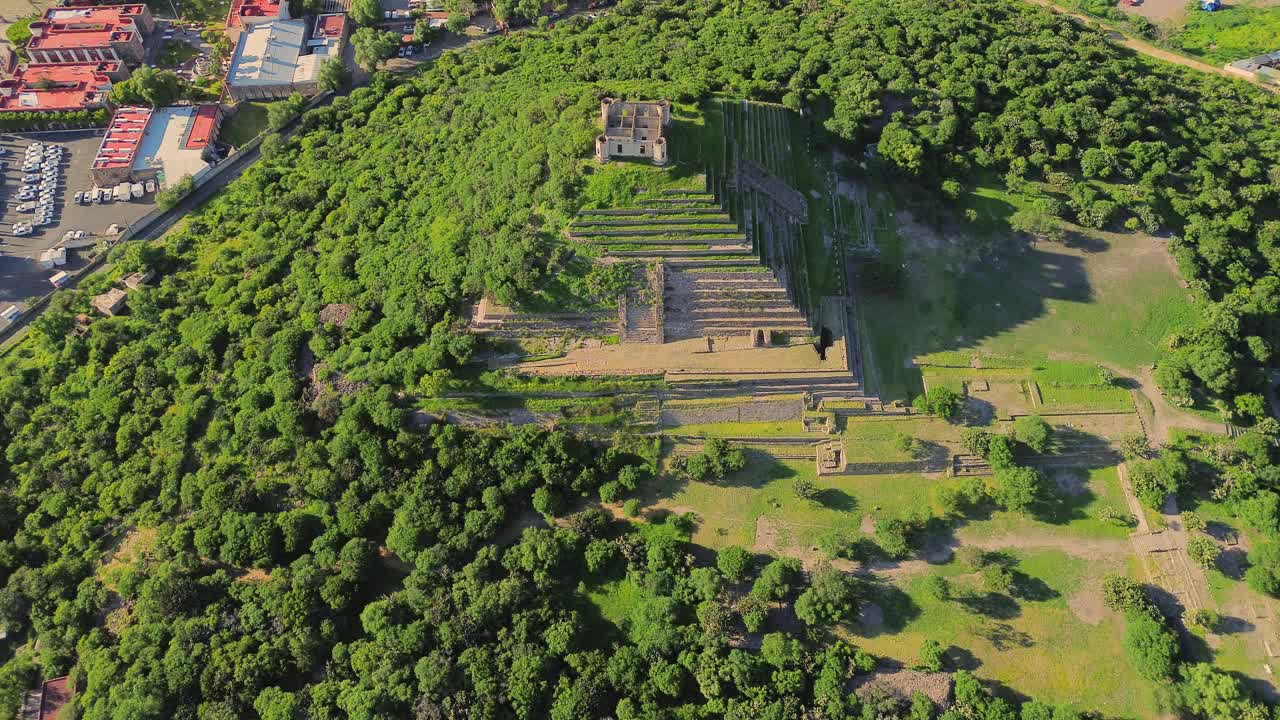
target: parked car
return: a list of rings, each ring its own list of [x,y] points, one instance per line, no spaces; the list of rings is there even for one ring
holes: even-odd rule
[[[22,236],[29,235],[34,230],[31,226],[24,224],[14,224],[12,228],[13,235]]]
[[[83,197],[83,192],[77,191],[74,196],[74,202],[77,204],[81,204]]]
[[[30,212],[34,211],[36,207],[36,203],[32,202],[24,202],[19,204],[15,209],[19,212]]]
[[[22,179],[23,183],[30,184],[38,183],[41,179],[41,174],[25,174]]]
[[[22,166],[21,169],[22,172],[27,173],[34,172],[40,169],[40,164],[27,163]]]
[[[156,185],[154,180],[147,180],[145,183],[145,188],[148,193],[154,193],[156,190]]]

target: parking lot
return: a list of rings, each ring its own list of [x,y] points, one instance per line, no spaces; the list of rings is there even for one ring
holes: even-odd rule
[[[89,171],[101,140],[102,130],[8,134],[0,136],[0,148],[9,151],[1,160],[6,164],[0,178],[0,303],[17,302],[42,295],[51,288],[47,280],[58,270],[74,270],[86,262],[77,251],[68,251],[67,265],[54,269],[42,268],[37,260],[42,252],[58,245],[68,231],[84,230],[93,235],[104,235],[110,225],[117,224],[122,228],[154,209],[154,194],[148,194],[136,201],[82,205],[74,202],[75,193],[90,190],[94,186]],[[65,148],[58,166],[58,178],[48,225],[34,228],[30,235],[18,236],[13,233],[13,223],[31,223],[36,212],[18,212],[19,193],[24,184],[22,167],[27,146],[36,141],[46,144],[53,143]]]

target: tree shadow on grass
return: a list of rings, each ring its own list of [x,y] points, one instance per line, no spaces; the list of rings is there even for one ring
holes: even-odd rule
[[[858,506],[857,498],[842,490],[837,488],[828,488],[818,492],[814,501],[826,509],[847,512],[852,512],[856,510]]]
[[[1010,649],[1034,647],[1035,643],[1031,636],[1007,623],[1003,622],[988,622],[975,629],[974,633],[986,639],[992,646],[1001,651]]]
[[[996,620],[1008,620],[1021,616],[1021,609],[1016,600],[1004,594],[990,592],[986,593],[971,593],[957,594],[954,600],[968,612]]]
[[[740,487],[759,488],[773,481],[791,478],[796,475],[796,471],[782,463],[776,458],[765,451],[748,448],[743,448],[747,458],[747,464],[744,470],[729,474],[724,478],[717,481],[710,481],[709,484],[727,487]]]
[[[952,645],[946,649],[944,654],[946,666],[953,669],[958,670],[974,671],[981,667],[983,663],[972,652],[967,649]]]
[[[881,634],[894,634],[900,632],[912,621],[920,615],[921,609],[905,591],[886,581],[867,580],[864,585],[867,603],[873,604],[879,608],[882,618],[877,627],[861,626],[861,634],[866,637],[875,637]]]
[[[1061,597],[1060,593],[1052,588],[1042,580],[1030,576],[1020,571],[1014,571],[1014,581],[1013,592],[1016,597],[1033,602],[1043,602]]]

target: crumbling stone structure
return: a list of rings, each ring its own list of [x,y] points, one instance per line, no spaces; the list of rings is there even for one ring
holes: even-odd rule
[[[671,121],[670,104],[665,100],[654,102],[629,102],[606,97],[601,104],[601,121],[605,131],[595,139],[595,157],[600,162],[608,162],[611,158],[624,157],[650,158],[655,165],[666,165],[669,161],[666,133]]]

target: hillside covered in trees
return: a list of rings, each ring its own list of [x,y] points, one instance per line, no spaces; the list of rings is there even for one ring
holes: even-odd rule
[[[858,703],[847,687],[873,660],[827,630],[872,590],[837,573],[816,573],[808,585],[785,560],[757,568],[696,563],[678,534],[641,533],[581,507],[607,481],[632,489],[654,470],[652,447],[624,436],[605,448],[559,432],[472,433],[445,426],[417,427],[408,405],[473,356],[476,342],[459,327],[460,301],[486,291],[509,303],[532,297],[574,261],[555,240],[590,179],[589,153],[601,96],[700,98],[714,94],[777,101],[814,115],[855,151],[877,142],[879,161],[926,192],[953,194],[985,174],[1043,194],[1029,225],[1052,228],[1056,222],[1174,232],[1176,258],[1203,303],[1199,323],[1177,336],[1159,379],[1173,394],[1257,415],[1261,374],[1280,338],[1280,217],[1280,100],[1249,87],[1148,65],[1074,23],[1014,2],[624,0],[607,17],[514,36],[443,58],[415,77],[374,76],[371,84],[306,115],[296,136],[264,142],[264,159],[161,244],[118,249],[111,273],[61,295],[0,369],[0,622],[8,633],[0,692],[6,711],[35,677],[70,672],[77,691],[73,717],[99,719],[651,718],[891,717],[897,708]],[[1233,680],[1198,665],[1169,700],[1210,718],[1262,717],[1263,708],[1228,692]],[[129,295],[129,312],[73,333],[74,318],[111,279],[144,268],[157,271],[155,284]],[[584,602],[580,581],[627,574],[645,595],[621,630]],[[1015,718],[1013,706],[960,673],[951,718]],[[803,625],[767,630],[753,651],[741,636],[790,603]],[[525,529],[532,517],[570,514],[563,527]],[[1073,717],[1027,702],[1022,718]],[[726,601],[729,586],[750,587],[748,603]],[[120,543],[146,545],[136,557],[119,552]]]

